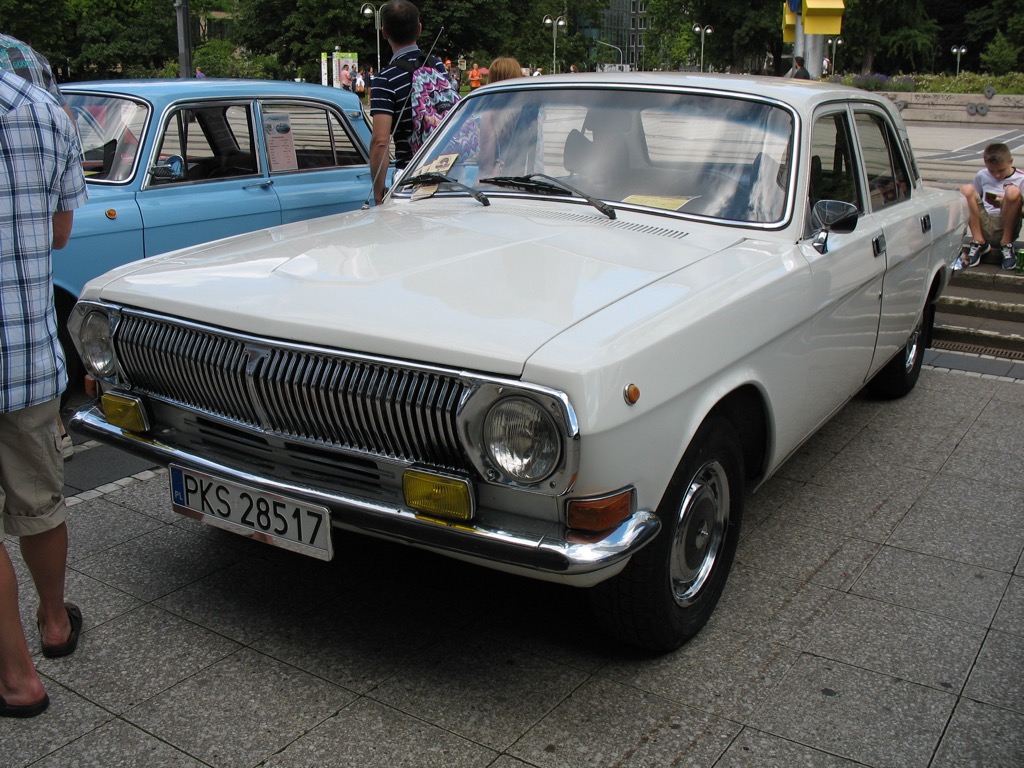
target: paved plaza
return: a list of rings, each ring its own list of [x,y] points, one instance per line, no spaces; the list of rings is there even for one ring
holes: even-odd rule
[[[166,470],[99,444],[83,442],[67,468],[71,546],[67,594],[84,610],[85,628],[77,653],[65,659],[43,659],[34,625],[35,595],[15,541],[6,541],[19,576],[22,618],[53,705],[44,715],[29,721],[0,720],[0,768],[142,766],[146,768],[363,767],[574,768],[581,766],[868,766],[1021,768],[1024,764],[1024,370],[1022,362],[929,350],[919,385],[908,397],[891,403],[857,397],[749,501],[736,565],[716,614],[697,638],[676,653],[654,658],[633,654],[608,641],[590,615],[585,592],[496,573],[401,546],[356,536],[338,536],[335,560],[326,564],[242,539],[170,512]],[[996,132],[938,126],[910,126],[920,159],[989,141]]]
[[[710,624],[681,651],[658,658],[638,656],[609,643],[592,620],[584,592],[496,573],[398,545],[352,536],[338,537],[336,559],[327,564],[251,542],[170,512],[166,472],[97,444],[82,444],[68,467],[71,551],[67,594],[85,613],[85,632],[73,657],[36,660],[53,702],[49,711],[32,721],[0,720],[0,766],[295,767],[301,766],[557,768],[584,766],[1024,766],[1024,473],[1024,363],[932,352],[917,388],[905,399],[888,403],[857,397],[748,502],[742,542],[726,592]],[[20,577],[22,616],[35,649],[34,593],[15,541],[7,542]]]

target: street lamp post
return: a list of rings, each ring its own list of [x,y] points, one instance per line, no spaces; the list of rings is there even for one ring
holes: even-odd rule
[[[557,73],[557,32],[560,27],[564,28],[567,22],[564,16],[559,16],[556,18],[546,14],[543,20],[544,25],[552,27],[553,44],[552,74]]]
[[[379,73],[381,67],[380,54],[381,21],[380,16],[382,5],[376,6],[370,3],[364,3],[361,8],[362,15],[374,18],[374,22],[376,34],[377,68],[374,72]]]
[[[844,43],[843,37],[827,38],[827,44],[831,46],[831,67],[832,73],[838,72],[837,63],[837,46]]]
[[[622,49],[609,43],[600,40],[594,39],[593,42],[610,47],[614,49],[618,52],[619,58],[619,67],[621,72],[623,61],[623,53]]]
[[[179,77],[184,78],[194,77],[192,66],[192,59],[189,6],[189,0],[175,0],[174,4],[176,10],[179,53]]]
[[[704,56],[705,36],[713,33],[713,29],[711,25],[703,26],[700,24],[694,24],[693,28],[693,32],[699,34],[701,39],[700,70],[703,73]]]
[[[956,66],[956,76],[959,77],[960,64],[961,56],[967,52],[967,48],[964,46],[958,46],[954,45],[951,49],[951,53],[955,54],[957,63]]]

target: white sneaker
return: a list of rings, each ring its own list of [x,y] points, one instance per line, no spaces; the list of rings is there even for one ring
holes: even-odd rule
[[[63,434],[61,440],[61,447],[63,459],[66,461],[72,459],[74,456],[74,445],[72,439],[67,434]]]

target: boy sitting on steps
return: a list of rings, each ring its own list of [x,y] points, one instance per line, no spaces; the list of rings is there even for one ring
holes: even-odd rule
[[[973,183],[961,187],[961,194],[966,198],[969,212],[969,227],[973,239],[965,258],[966,266],[974,268],[995,244],[1001,249],[1001,267],[1009,271],[1017,266],[1012,242],[1019,236],[1022,220],[1022,188],[1024,184],[1024,173],[1013,167],[1013,159],[1006,144],[994,143],[986,147],[983,154],[984,168],[978,171]]]

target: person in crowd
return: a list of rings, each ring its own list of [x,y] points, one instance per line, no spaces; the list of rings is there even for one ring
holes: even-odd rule
[[[451,60],[446,60],[445,63],[449,78],[457,92],[461,89],[462,77],[462,71],[459,67],[458,63]]]
[[[63,486],[63,469],[57,420],[66,374],[63,352],[57,338],[52,281],[52,248],[63,248],[70,237],[74,209],[86,203],[87,193],[80,157],[81,148],[75,126],[52,95],[8,69],[0,69],[0,142],[4,159],[0,166],[0,289],[4,299],[4,315],[0,330],[0,510],[5,534],[17,538],[40,601],[36,616],[44,657],[63,657],[75,652],[83,626],[79,607],[64,600],[68,541]],[[34,717],[49,707],[49,697],[34,667],[20,619],[17,578],[9,554],[0,539],[0,717]]]
[[[358,97],[362,100],[365,98],[366,84],[366,78],[363,69],[359,69],[354,80],[354,90]]]
[[[1020,234],[1022,219],[1022,190],[1024,186],[1024,173],[1014,167],[1013,159],[1008,146],[1002,143],[991,143],[983,151],[984,167],[977,172],[973,183],[964,185],[960,190],[967,202],[972,241],[964,258],[967,267],[975,267],[994,246],[1000,249],[1000,262],[1003,269],[1010,270],[1017,266],[1013,243]]]
[[[807,80],[811,79],[808,71],[805,65],[805,58],[798,56],[794,58],[794,69],[792,77],[796,79],[803,79]]]
[[[342,88],[347,91],[352,91],[352,76],[350,70],[349,65],[345,63],[340,73],[340,80]]]
[[[520,63],[514,57],[500,57],[493,60],[489,68],[487,78],[488,84],[499,82],[503,80],[511,79],[521,77],[523,73]]]
[[[198,66],[196,66],[195,71],[195,78],[199,79],[206,78],[206,74],[202,72],[201,68]]]
[[[519,116],[519,110],[502,110],[495,112],[489,112],[484,115],[480,133],[480,148],[478,156],[478,163],[481,177],[501,174],[504,167],[503,151],[507,154],[510,139]],[[513,57],[499,57],[492,61],[489,68],[488,79],[489,84],[523,76],[522,65]]]
[[[478,88],[482,85],[482,74],[477,63],[474,62],[468,75],[471,90],[474,90]]]
[[[382,33],[392,49],[392,60],[372,82],[370,113],[373,121],[370,150],[374,197],[377,205],[383,201],[388,164],[390,141],[394,141],[397,168],[404,168],[413,155],[409,140],[413,127],[412,111],[409,104],[413,73],[395,63],[401,59],[416,63],[427,58],[416,42],[422,30],[418,8],[408,0],[389,0],[381,9],[381,21]],[[442,61],[436,57],[431,57],[429,64],[443,74],[446,70]]]

